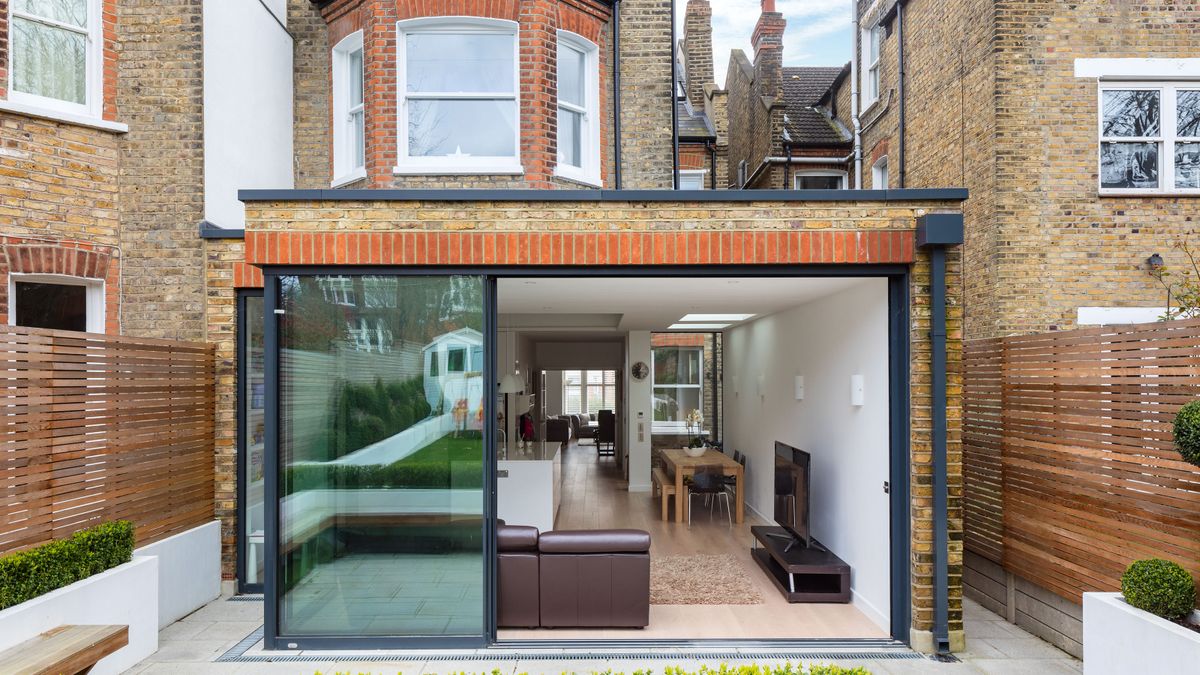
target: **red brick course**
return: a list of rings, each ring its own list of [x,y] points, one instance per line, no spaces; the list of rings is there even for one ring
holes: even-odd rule
[[[252,265],[307,264],[316,265],[579,265],[734,264],[911,263],[914,259],[914,235],[912,231],[824,231],[624,232],[507,232],[369,231],[320,232],[259,231],[246,233],[246,262]]]

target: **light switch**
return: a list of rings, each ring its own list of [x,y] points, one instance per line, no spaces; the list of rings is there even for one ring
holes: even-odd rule
[[[865,404],[864,377],[860,374],[851,375],[850,386],[850,397],[852,406],[860,407]]]

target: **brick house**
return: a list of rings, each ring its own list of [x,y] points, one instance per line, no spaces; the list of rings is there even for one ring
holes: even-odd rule
[[[1168,303],[1166,290],[1150,275],[1149,258],[1158,253],[1168,267],[1184,262],[1172,243],[1193,230],[1197,159],[1191,141],[1195,135],[1197,71],[1190,56],[1200,44],[1195,7],[1138,3],[1030,3],[861,0],[857,6],[856,71],[864,185],[908,188],[953,183],[969,187],[971,198],[963,205],[966,231],[964,321],[966,339],[1036,333],[1093,324],[1155,321]],[[1077,600],[1057,596],[1030,579],[967,548],[965,590],[982,603],[1073,654],[1081,654],[1081,611]],[[989,491],[999,502],[999,487],[969,463],[967,489]],[[843,82],[833,96],[850,104],[852,82]],[[845,123],[853,129],[850,105],[838,104]],[[1124,140],[1144,133],[1150,138],[1141,145]]]
[[[225,578],[265,592],[267,645],[484,645],[497,641],[495,547],[499,416],[524,390],[492,392],[492,381],[540,363],[539,344],[514,335],[513,323],[538,313],[502,309],[513,286],[641,282],[640,290],[614,299],[701,313],[721,289],[733,302],[764,303],[792,283],[810,300],[836,298],[832,288],[871,291],[873,328],[849,331],[866,342],[827,339],[846,358],[812,365],[809,403],[796,404],[799,367],[753,363],[754,315],[711,329],[683,321],[684,331],[724,330],[738,347],[712,390],[699,383],[645,379],[656,349],[700,348],[651,337],[673,329],[664,322],[618,331],[620,407],[617,482],[628,503],[649,509],[651,431],[659,398],[693,396],[745,407],[721,420],[750,456],[748,509],[771,513],[772,498],[798,507],[798,496],[771,492],[773,450],[753,416],[754,405],[835,405],[847,431],[873,431],[870,487],[840,489],[840,499],[873,504],[872,541],[846,544],[863,602],[849,605],[864,645],[944,651],[962,646],[958,420],[962,277],[960,190],[948,184],[908,191],[815,193],[671,191],[706,143],[710,185],[733,172],[721,156],[734,137],[723,116],[725,93],[711,86],[701,58],[704,31],[685,32],[679,79],[670,3],[662,0],[455,0],[438,4],[405,0],[267,0],[263,3],[177,3],[107,0],[62,29],[95,47],[70,81],[61,65],[37,63],[24,26],[64,23],[63,18],[33,15],[1,1],[0,171],[17,179],[3,187],[5,289],[24,273],[35,286],[68,277],[92,293],[82,327],[130,334],[208,341],[217,349],[216,502]],[[394,515],[363,480],[389,464],[353,464],[353,451],[391,452],[410,427],[470,446],[486,471],[468,478],[445,459],[448,494],[417,490],[404,498],[429,499],[413,533],[379,535],[379,523]],[[444,592],[473,615],[428,613],[390,598],[332,595],[306,585],[364,548],[393,560],[415,555],[434,565],[437,579],[415,576],[389,591]],[[781,67],[775,95],[793,102],[767,108],[781,132],[796,136],[826,85],[787,86]],[[381,395],[404,395],[411,409],[384,406],[388,421],[414,416],[381,440],[347,400]],[[579,330],[570,320],[615,321],[621,311],[567,309],[548,335]],[[768,0],[756,41],[775,62],[781,29]],[[707,122],[687,149],[676,126],[681,110]],[[654,294],[673,279],[695,289],[667,297]],[[759,324],[775,343],[790,344],[781,328]],[[841,138],[809,151],[846,154]],[[18,299],[7,297],[8,322],[21,321]],[[408,298],[426,298],[422,312],[404,314]],[[861,528],[847,526],[820,536],[836,539]],[[879,423],[853,424],[860,409]],[[739,282],[762,293],[730,294]],[[875,369],[864,386],[859,360]]]
[[[712,39],[711,8],[707,0],[688,0],[682,34],[675,49],[677,90],[676,121],[679,151],[680,189],[720,189],[725,187],[726,166],[728,150],[728,134],[725,91],[717,88],[714,81]]]
[[[738,48],[731,52],[726,80],[729,136],[728,186],[746,189],[843,189],[854,187],[848,169],[851,163],[851,134],[839,116],[836,99],[827,97],[827,93],[846,81],[850,67],[784,67],[783,62],[783,35],[787,22],[771,0],[764,0],[752,37],[753,61]]]

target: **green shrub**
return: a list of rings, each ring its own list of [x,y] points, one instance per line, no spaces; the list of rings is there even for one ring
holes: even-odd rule
[[[1190,402],[1182,407],[1175,418],[1173,432],[1175,446],[1186,461],[1194,465],[1200,466],[1200,399]]]
[[[327,429],[328,439],[329,459],[337,459],[348,453],[385,439],[392,435],[395,429],[405,429],[430,416],[432,410],[425,396],[423,377],[418,376],[402,381],[390,381],[386,383],[379,377],[371,384],[346,383],[338,393],[333,417]]]
[[[1179,565],[1173,562],[1156,558],[1136,561],[1128,566],[1121,579],[1121,590],[1126,602],[1135,607],[1167,619],[1177,619],[1190,613],[1195,606],[1196,594],[1195,584],[1190,574]]]
[[[388,465],[346,465],[312,464],[294,466],[287,470],[287,484],[291,493],[315,489],[420,488],[433,488],[480,489],[483,484],[483,471],[481,462],[411,462],[402,460]]]
[[[131,559],[134,542],[134,525],[127,521],[114,521],[83,530],[64,540],[55,541],[27,550],[0,557],[0,610],[26,601],[124,563]]]

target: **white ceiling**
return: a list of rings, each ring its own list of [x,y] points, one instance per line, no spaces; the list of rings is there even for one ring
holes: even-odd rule
[[[664,330],[688,313],[752,313],[757,317],[791,308],[867,281],[863,278],[840,277],[770,278],[729,278],[695,277],[650,278],[642,277],[620,278],[594,277],[590,278],[507,278],[498,280],[498,310],[501,326],[516,325],[525,330],[536,329],[561,331]]]

